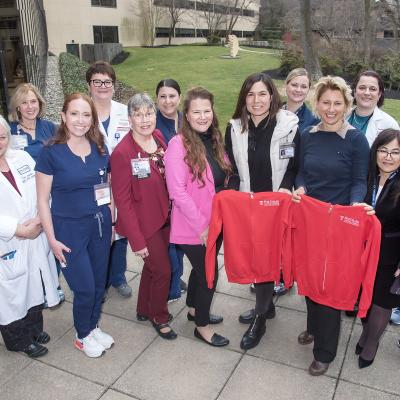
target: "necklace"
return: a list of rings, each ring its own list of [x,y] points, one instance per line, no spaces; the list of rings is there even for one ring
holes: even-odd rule
[[[369,121],[373,114],[373,113],[365,117],[358,116],[358,119],[357,116],[355,108],[352,112],[350,120],[351,120],[351,122],[349,121],[352,125],[356,125],[355,127],[359,129],[362,133],[366,127],[367,126]]]
[[[32,127],[32,128],[25,125],[21,122],[19,122],[19,125],[23,128],[27,130],[29,130],[34,131],[36,128],[36,119],[35,122],[34,127]]]

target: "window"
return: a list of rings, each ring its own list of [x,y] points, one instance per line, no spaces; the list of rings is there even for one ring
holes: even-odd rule
[[[117,43],[119,42],[118,31],[118,27],[116,26],[93,26],[94,42],[95,43]]]
[[[116,0],[91,0],[91,4],[92,6],[105,7],[115,8],[117,7]]]
[[[168,28],[157,27],[156,30],[156,36],[157,38],[164,37],[169,37],[169,35],[170,29]]]
[[[176,27],[175,32],[176,37],[195,37],[195,29],[187,28],[177,28]]]
[[[392,30],[384,30],[384,38],[394,38],[394,31]]]
[[[243,12],[243,16],[250,17],[255,17],[255,12],[254,10],[244,9]]]

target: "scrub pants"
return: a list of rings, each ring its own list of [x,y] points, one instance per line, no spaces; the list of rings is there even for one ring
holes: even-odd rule
[[[152,237],[146,239],[146,246],[150,255],[145,258],[140,282],[137,306],[137,314],[147,316],[149,320],[153,321],[159,324],[167,323],[169,315],[167,304],[167,300],[170,283],[171,273],[171,268],[168,255],[169,226],[165,226],[154,233]]]
[[[122,285],[127,283],[125,275],[126,270],[127,266],[126,258],[127,254],[127,245],[128,243],[127,238],[122,238],[114,241],[111,247],[108,265],[108,270],[107,289],[111,286],[116,288]]]
[[[42,304],[29,309],[26,316],[19,320],[14,321],[7,325],[0,325],[0,329],[6,348],[10,351],[23,351],[30,345],[33,343],[35,337],[39,335],[43,330]]]
[[[313,349],[314,359],[319,362],[328,363],[332,362],[336,356],[340,331],[340,321],[341,311],[334,308],[317,303],[306,297],[307,313],[307,332],[314,336],[314,345]]]
[[[174,299],[180,299],[181,295],[180,279],[183,273],[183,261],[184,253],[177,245],[170,243],[168,251],[170,260],[171,268],[171,281],[168,298],[169,300]]]
[[[97,325],[100,318],[102,302],[106,284],[108,261],[111,242],[111,214],[108,206],[101,206],[97,214],[74,219],[53,216],[53,223],[56,239],[71,249],[71,253],[64,253],[67,263],[67,267],[61,269],[70,288],[74,292],[73,310],[74,325],[79,339],[85,338]]]

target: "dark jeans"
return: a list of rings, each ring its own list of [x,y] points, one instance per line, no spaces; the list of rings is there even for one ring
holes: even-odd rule
[[[125,274],[127,266],[126,260],[127,252],[127,248],[128,242],[127,238],[122,238],[114,241],[111,247],[108,265],[108,269],[107,288],[111,286],[116,287],[120,286],[126,282]]]
[[[319,304],[306,297],[307,313],[307,331],[314,336],[314,343],[313,352],[315,360],[326,363],[332,362],[336,356],[340,331],[340,319],[341,311],[328,306]]]
[[[206,247],[203,245],[191,245],[181,244],[180,246],[192,265],[192,270],[189,278],[186,302],[187,306],[195,308],[195,320],[196,326],[207,326],[209,323],[209,316],[211,304],[218,278],[218,268],[217,255],[215,262],[215,278],[213,288],[209,289],[207,285],[205,270],[205,261]],[[216,254],[218,253],[222,243],[222,235],[217,239]]]
[[[33,343],[33,338],[43,331],[43,327],[42,304],[29,309],[26,316],[20,320],[14,321],[7,325],[0,325],[0,329],[6,348],[11,351],[22,351],[28,347],[29,345]]]
[[[171,266],[171,280],[169,292],[168,299],[176,299],[181,297],[180,277],[182,276],[183,272],[183,261],[184,253],[177,245],[170,243],[168,248],[170,262]]]

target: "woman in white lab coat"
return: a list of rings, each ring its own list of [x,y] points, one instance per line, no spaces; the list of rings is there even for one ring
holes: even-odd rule
[[[58,282],[54,258],[51,254],[37,214],[34,161],[29,154],[21,150],[13,150],[9,148],[11,132],[9,126],[2,116],[0,116],[0,270],[0,331],[7,349],[11,351],[21,351],[31,357],[39,357],[47,353],[47,348],[42,345],[49,341],[50,337],[43,329],[42,305],[44,301],[43,284],[45,289],[49,307],[58,304],[59,298],[57,290]]]

